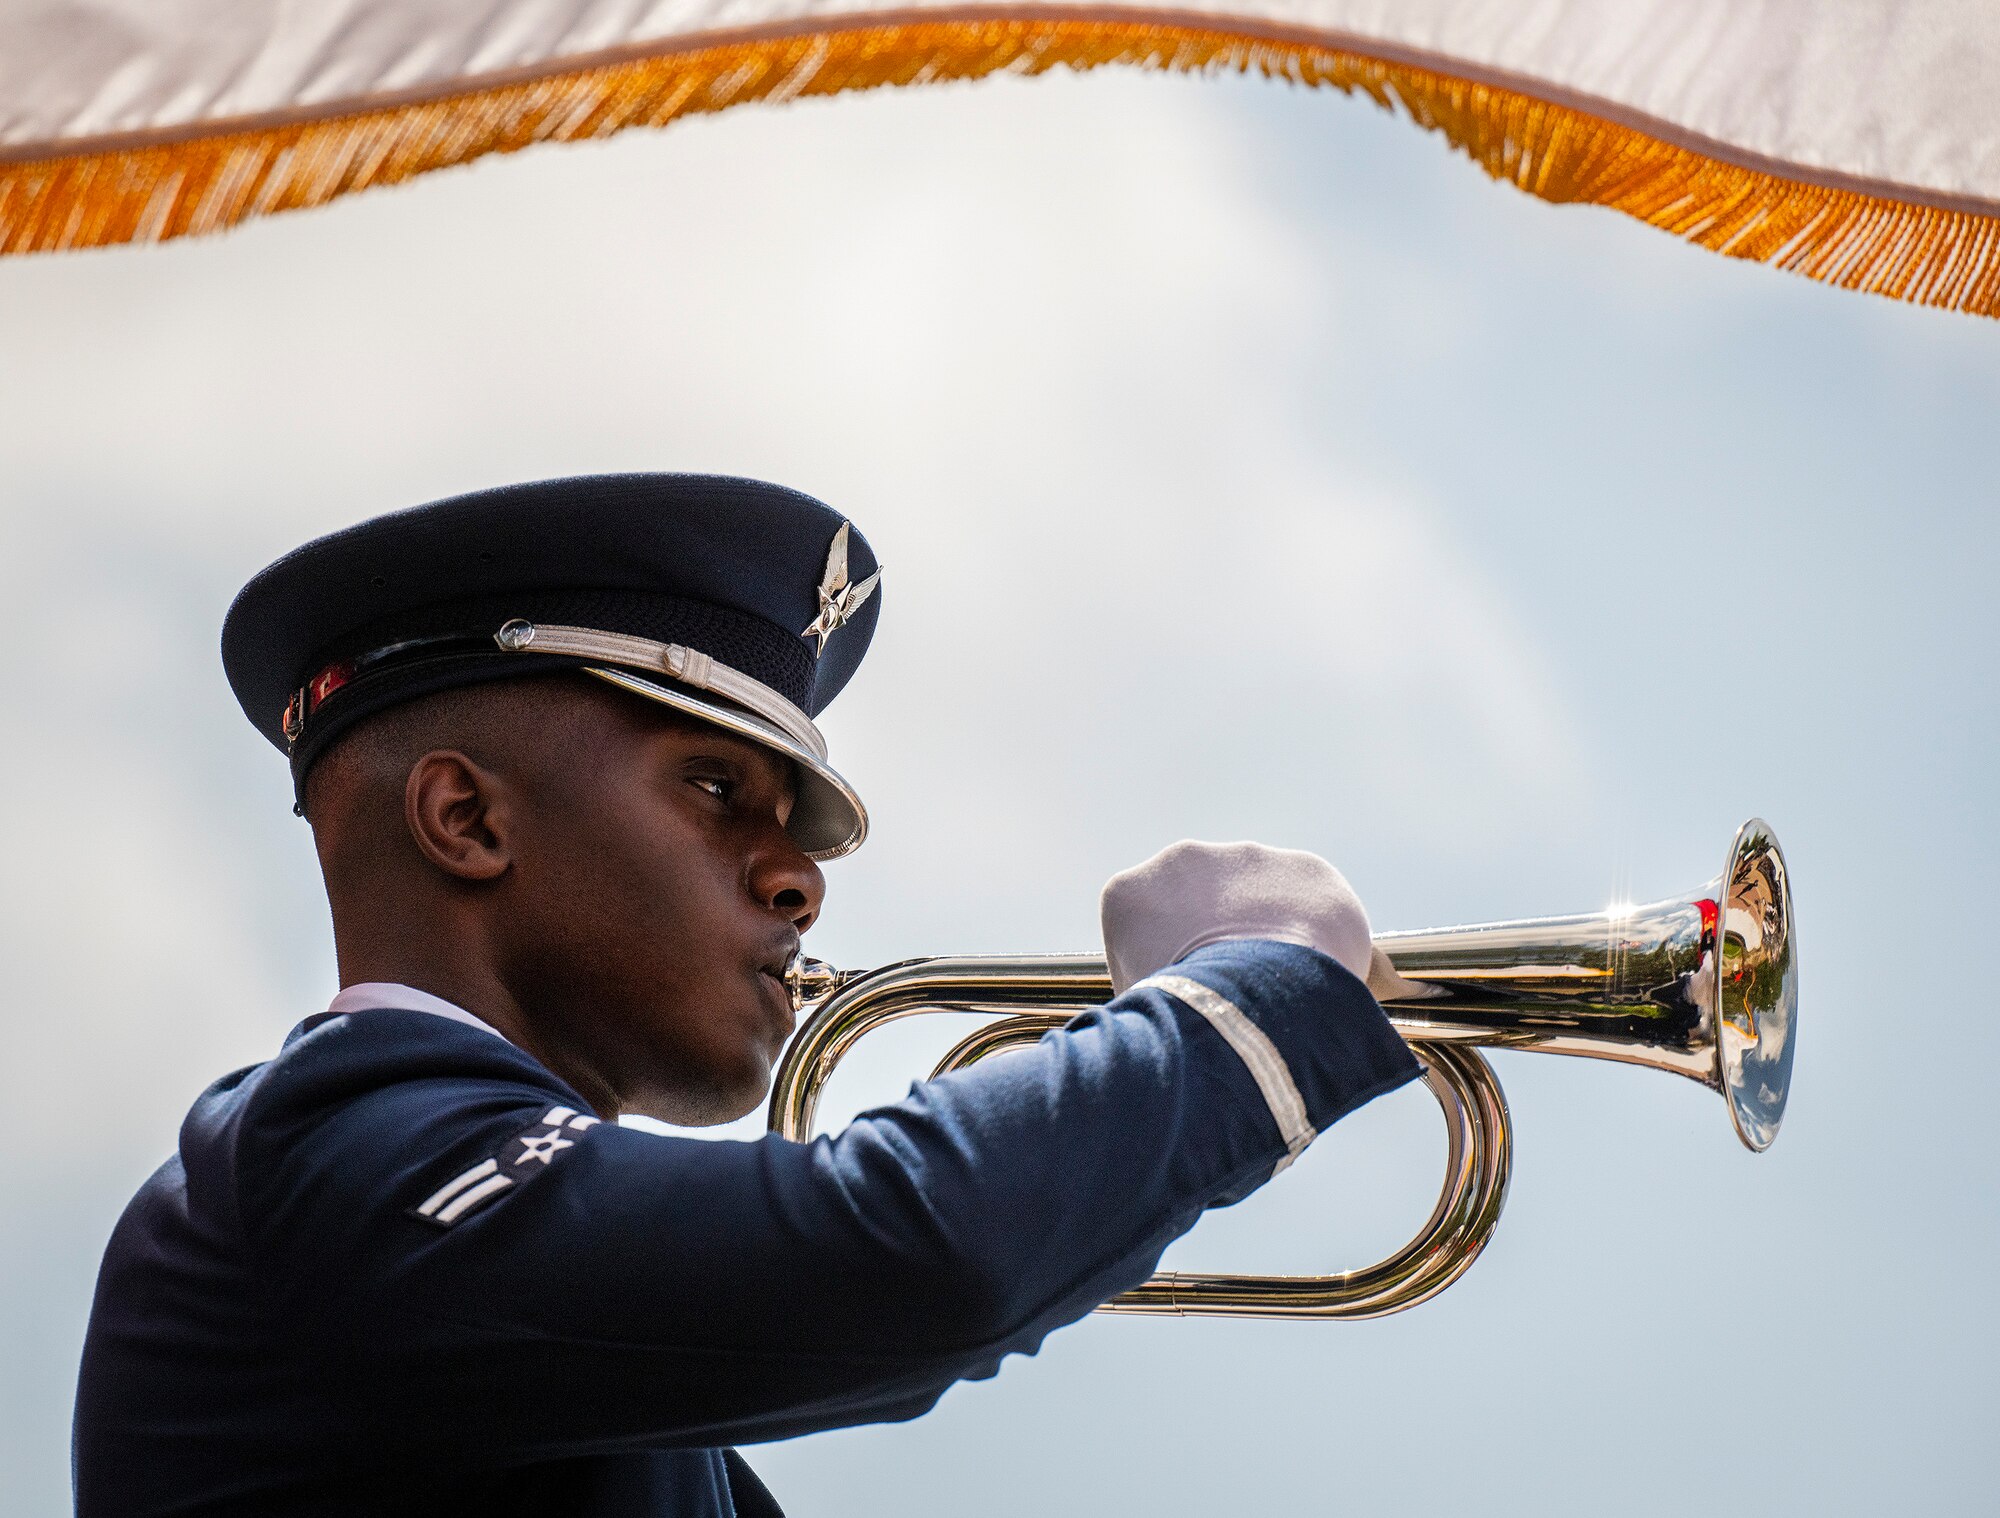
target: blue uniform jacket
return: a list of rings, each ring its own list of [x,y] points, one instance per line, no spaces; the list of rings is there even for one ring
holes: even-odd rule
[[[1180,995],[1142,984],[1020,1054],[915,1086],[907,1097],[813,1143],[689,1141],[594,1121],[577,1095],[524,1052],[488,1034],[424,1012],[371,1011],[295,1029],[277,1058],[218,1080],[183,1123],[178,1152],[138,1192],[107,1246],[83,1357],[73,1448],[80,1518],[166,1514],[353,1515],[750,1515],[777,1511],[728,1445],[922,1414],[958,1379],[982,1376],[1150,1273],[1164,1248],[1208,1207],[1242,1198],[1284,1162],[1300,1113],[1271,1095],[1288,1077],[1313,1131],[1418,1073],[1414,1060],[1361,983],[1312,949],[1263,941],[1214,945],[1175,966]]]

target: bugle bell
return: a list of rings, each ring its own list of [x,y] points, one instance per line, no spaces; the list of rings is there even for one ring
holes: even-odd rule
[[[1491,1236],[1504,1202],[1512,1148],[1508,1111],[1498,1081],[1477,1046],[1576,1055],[1648,1066],[1697,1080],[1723,1095],[1736,1133],[1753,1152],[1767,1148],[1779,1130],[1788,1092],[1797,987],[1791,900],[1783,855],[1769,826],[1755,818],[1738,829],[1721,876],[1688,896],[1600,913],[1379,934],[1369,986],[1424,1067],[1424,1081],[1443,1109],[1448,1131],[1446,1178],[1430,1220],[1408,1244],[1377,1264],[1333,1275],[1303,1277],[1164,1272],[1104,1305],[1106,1311],[1300,1318],[1367,1318],[1405,1310],[1458,1280]],[[1029,1043],[1112,994],[1101,956],[928,957],[855,974],[804,960],[792,969],[794,998],[809,1014],[774,1076],[769,1128],[795,1140],[810,1136],[819,1095],[839,1060],[867,1033],[901,1018],[943,1012],[989,1019],[958,1042],[933,1071],[934,1076]]]

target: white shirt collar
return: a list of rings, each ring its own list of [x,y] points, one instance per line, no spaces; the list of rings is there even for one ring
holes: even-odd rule
[[[334,997],[327,1010],[329,1015],[335,1016],[372,1010],[406,1010],[431,1013],[505,1039],[499,1031],[466,1010],[440,997],[399,983],[366,982],[344,988]]]

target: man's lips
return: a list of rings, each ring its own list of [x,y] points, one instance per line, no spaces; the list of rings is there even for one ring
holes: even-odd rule
[[[759,972],[775,981],[786,990],[788,1000],[790,996],[789,972],[799,953],[798,943],[794,938],[782,952],[768,957],[758,966]]]
[[[770,989],[776,1008],[776,1044],[784,1044],[798,1022],[798,1009],[792,1000],[792,983],[787,977],[793,962],[798,956],[798,932],[786,930],[768,942],[756,970]]]
[[[794,933],[786,937],[758,967],[758,972],[769,984],[779,1004],[783,1008],[779,1031],[780,1040],[790,1035],[796,1020],[796,1010],[788,972],[799,951],[799,940]]]

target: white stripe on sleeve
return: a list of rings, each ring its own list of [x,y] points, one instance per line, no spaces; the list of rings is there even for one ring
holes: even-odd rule
[[[439,1209],[461,1191],[497,1171],[497,1159],[489,1158],[449,1181],[421,1204],[417,1210],[420,1215],[431,1218]]]
[[[509,1176],[495,1174],[465,1191],[436,1213],[436,1222],[448,1225],[456,1221],[458,1217],[484,1200],[489,1196],[512,1186],[514,1182]]]
[[[1158,974],[1138,982],[1132,989],[1151,987],[1174,997],[1208,1020],[1243,1061],[1258,1086],[1288,1150],[1272,1173],[1285,1169],[1317,1135],[1308,1122],[1303,1099],[1279,1051],[1270,1039],[1238,1006],[1208,986],[1182,975]]]

